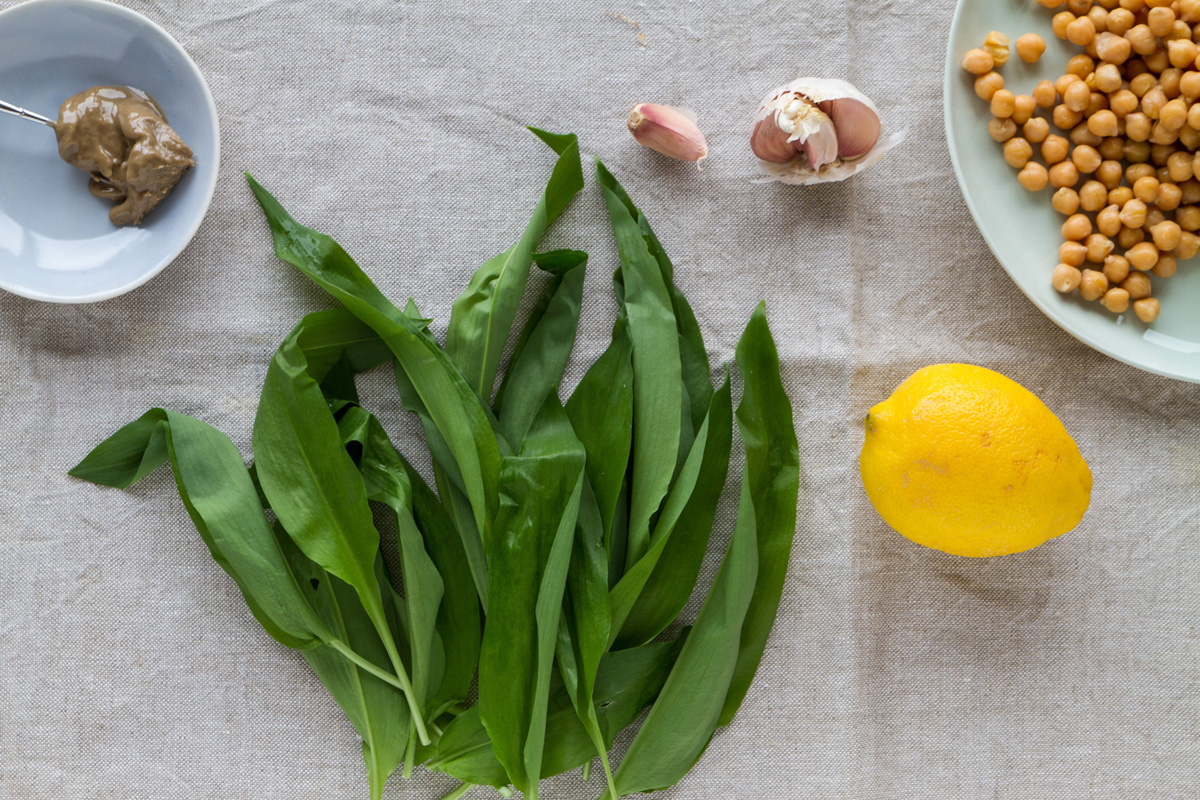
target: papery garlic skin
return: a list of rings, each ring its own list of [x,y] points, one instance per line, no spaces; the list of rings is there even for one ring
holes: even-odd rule
[[[904,134],[900,133],[881,138],[882,128],[878,109],[870,99],[850,83],[843,80],[805,77],[776,88],[765,96],[756,115],[751,135],[751,145],[768,179],[797,184],[808,184],[843,180],[873,164],[888,150],[903,141]]]
[[[628,117],[627,127],[638,142],[647,147],[674,159],[695,162],[705,158],[708,152],[705,138],[692,117],[684,111],[670,106],[647,103],[639,103],[633,107]]]

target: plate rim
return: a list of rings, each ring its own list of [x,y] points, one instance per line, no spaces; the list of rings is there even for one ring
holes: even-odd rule
[[[192,241],[209,212],[219,176],[221,151],[220,122],[214,98],[207,82],[198,66],[181,44],[163,27],[141,13],[107,0],[26,0],[0,11],[0,25],[11,15],[28,12],[30,7],[80,7],[97,8],[107,13],[143,24],[163,39],[198,80],[211,121],[211,131],[214,144],[212,158],[213,170],[206,187],[202,187],[204,197],[201,209],[191,226],[181,238],[178,246],[166,254],[155,264],[139,276],[117,287],[84,295],[64,297],[11,284],[0,274],[0,289],[31,300],[57,304],[78,305],[102,302],[128,293],[150,281],[174,261]]]
[[[943,79],[942,105],[944,133],[958,187],[975,225],[996,260],[1021,292],[1040,312],[1061,329],[1081,343],[1113,359],[1146,372],[1189,383],[1200,383],[1200,374],[1187,374],[1167,367],[1151,365],[1121,354],[1107,345],[1088,340],[1080,333],[1076,331],[1066,317],[1042,302],[1028,291],[1000,255],[997,245],[982,223],[982,215],[968,192],[957,149],[954,145],[955,127],[949,110],[951,94],[960,65],[955,57],[954,46],[963,16],[963,9],[969,0],[957,0],[947,40]]]

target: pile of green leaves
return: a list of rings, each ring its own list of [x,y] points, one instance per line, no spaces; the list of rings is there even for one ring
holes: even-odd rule
[[[402,762],[406,778],[417,763],[463,781],[453,798],[480,784],[537,798],[539,780],[601,760],[608,798],[669,787],[696,763],[716,730],[733,719],[754,677],[777,611],[794,533],[798,484],[797,441],[776,351],[761,304],[751,317],[735,353],[745,389],[734,415],[728,370],[715,390],[697,319],[673,280],[672,265],[645,218],[602,163],[596,167],[621,258],[613,283],[619,308],[609,345],[564,404],[558,390],[573,346],[582,302],[586,254],[570,250],[536,252],[544,232],[584,185],[576,136],[533,131],[559,155],[551,177],[520,240],[481,266],[454,305],[443,348],[411,299],[403,309],[391,304],[336,241],[297,223],[265,189],[249,179],[269,222],[276,252],[339,301],[342,308],[309,314],[291,331],[271,360],[253,428],[251,468],[226,436],[193,417],[155,408],[102,442],[71,474],[99,484],[126,488],[169,461],[186,510],[217,562],[237,582],[251,611],[273,638],[301,652],[362,737],[372,799]],[[396,448],[378,419],[361,405],[354,376],[389,363],[405,409],[419,417],[434,467],[435,492]],[[731,458],[735,418],[746,456],[735,528],[697,618],[687,628],[674,625],[697,585]],[[498,388],[499,367],[534,265],[552,276],[520,332]],[[382,555],[379,509],[394,527],[399,575],[392,575]],[[607,756],[617,736],[650,707],[615,771]],[[467,706],[477,678],[478,703]]]

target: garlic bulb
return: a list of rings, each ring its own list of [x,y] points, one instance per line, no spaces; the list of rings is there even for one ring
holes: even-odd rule
[[[706,158],[708,150],[705,138],[695,123],[694,116],[686,110],[658,104],[640,103],[633,107],[628,117],[627,127],[638,142],[651,149],[675,159],[694,162]]]
[[[875,163],[885,152],[904,140],[903,132],[881,138],[881,123],[878,109],[870,99],[850,83],[838,79],[800,78],[770,92],[763,100],[754,121],[751,136],[751,147],[768,177],[764,179],[802,185],[843,180]]]

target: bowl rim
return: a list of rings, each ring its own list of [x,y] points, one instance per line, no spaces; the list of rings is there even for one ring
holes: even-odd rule
[[[214,98],[206,80],[196,63],[178,41],[163,27],[139,12],[106,0],[26,0],[0,12],[0,26],[14,17],[31,11],[50,10],[56,7],[82,7],[95,9],[144,25],[162,38],[187,67],[198,81],[211,123],[211,132],[214,145],[211,159],[213,167],[206,186],[202,187],[204,198],[201,207],[192,224],[173,249],[137,277],[118,287],[85,295],[64,297],[10,284],[0,274],[0,289],[30,299],[44,302],[64,304],[89,304],[115,298],[138,288],[156,276],[175,260],[192,241],[207,215],[214,197],[219,173],[221,144],[219,118]]]
[[[1089,340],[1074,329],[1072,323],[1059,310],[1039,301],[1037,297],[1031,294],[999,255],[998,245],[983,223],[983,214],[976,206],[971,195],[968,191],[957,148],[953,145],[956,131],[950,109],[951,98],[960,64],[955,56],[954,47],[964,16],[964,9],[970,0],[957,0],[954,15],[947,38],[942,99],[944,128],[947,147],[960,191],[976,226],[996,259],[1020,291],[1049,319],[1068,334],[1089,347],[1116,360],[1147,372],[1190,383],[1200,383],[1200,374],[1191,374],[1166,366],[1151,365],[1121,353],[1109,345]]]

